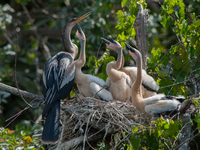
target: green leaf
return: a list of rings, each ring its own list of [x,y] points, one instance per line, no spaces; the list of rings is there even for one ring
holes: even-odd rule
[[[163,78],[167,75],[167,71],[165,70],[160,70],[159,69],[158,74],[161,78]]]
[[[122,0],[121,5],[122,8],[127,4],[128,0]]]
[[[200,19],[196,19],[198,20],[194,19],[193,21],[193,25],[196,27],[200,26]]]
[[[172,62],[175,68],[179,70],[179,68],[180,70],[182,66],[182,62],[176,57],[174,57]]]
[[[139,130],[138,127],[133,125],[131,128],[132,128],[132,132],[133,134]]]
[[[200,113],[199,113],[195,115],[195,117],[194,121],[197,122],[197,128],[200,132]]]
[[[130,137],[130,141],[132,145],[134,150],[135,150],[139,149],[140,141],[140,139],[138,137],[132,136]]]

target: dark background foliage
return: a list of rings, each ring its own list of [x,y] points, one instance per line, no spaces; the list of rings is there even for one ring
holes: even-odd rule
[[[1,0],[0,5],[0,82],[16,87],[16,80],[17,80],[19,88],[42,96],[42,77],[43,69],[48,58],[48,55],[52,56],[60,51],[64,50],[61,37],[63,27],[69,19],[79,17],[88,12],[92,14],[80,23],[87,39],[86,51],[87,61],[83,69],[83,72],[97,75],[105,80],[107,77],[105,69],[106,64],[117,56],[115,52],[106,52],[104,43],[102,44],[100,38],[109,35],[116,39],[122,44],[126,40],[134,46],[135,41],[135,37],[130,35],[135,35],[134,30],[132,25],[126,24],[129,15],[134,19],[137,13],[137,6],[134,7],[125,0],[77,0],[73,1],[67,0],[47,0]],[[199,14],[200,16],[199,2],[195,0],[184,0],[184,6],[175,5],[170,9],[171,3],[156,2],[153,0],[146,0],[146,6],[149,11],[148,28],[148,45],[149,55],[147,72],[154,77],[161,87],[160,92],[165,94],[176,95],[182,94],[187,97],[198,95],[200,91],[200,75],[199,71],[200,65],[200,48],[199,43],[200,27]],[[4,121],[23,109],[26,105],[22,98],[0,91],[0,126],[4,126],[9,123]],[[14,129],[15,125],[24,123],[24,120],[30,120],[29,125],[34,125],[42,111],[42,106],[36,109],[30,108],[24,112],[7,127]],[[73,29],[71,36],[74,43],[80,46],[78,39],[75,35],[76,29],[76,25]],[[127,52],[124,48],[124,53],[126,60],[125,65],[133,65],[134,63],[127,54]],[[15,80],[15,59],[17,51],[16,78]],[[124,2],[125,6],[123,8],[120,2]],[[72,96],[77,89],[75,85]],[[174,10],[173,13],[167,11]],[[180,13],[183,8],[184,12]]]

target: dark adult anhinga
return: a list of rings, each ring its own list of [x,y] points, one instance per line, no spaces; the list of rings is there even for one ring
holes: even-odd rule
[[[130,90],[132,83],[130,77],[123,72],[118,70],[121,68],[123,57],[121,45],[116,41],[109,37],[108,36],[108,40],[107,40],[103,38],[101,39],[106,43],[106,47],[109,49],[116,51],[118,54],[117,61],[113,61],[107,64],[106,69],[107,74],[109,78],[107,79],[106,84],[109,86],[109,90],[112,94],[114,99],[123,101],[130,100]]]
[[[142,85],[142,59],[141,55],[139,51],[131,47],[130,45],[126,44],[126,47],[129,51],[129,53],[133,58],[136,62],[137,66],[137,75],[136,79],[131,88],[131,96],[132,102],[135,107],[143,112],[148,114],[157,116],[166,114],[167,115],[177,110],[178,105],[182,104],[177,100],[182,100],[185,98],[182,96],[178,97],[172,96],[166,96],[163,94],[158,94],[148,98],[143,99],[141,87]]]
[[[75,83],[76,83],[80,93],[81,94],[85,97],[91,97],[96,96],[96,97],[106,101],[110,101],[113,100],[112,94],[107,90],[106,89],[106,83],[101,79],[95,76],[88,74],[84,74],[81,69],[84,65],[86,61],[85,47],[86,45],[86,38],[84,33],[79,25],[80,24],[77,24],[78,28],[78,32],[77,30],[76,35],[79,39],[81,44],[81,49],[79,57],[75,62],[76,69],[75,78]]]
[[[74,83],[75,69],[74,59],[78,53],[78,47],[74,44],[71,41],[71,36],[70,38],[72,28],[80,21],[89,16],[89,13],[88,13],[77,19],[72,19],[67,22],[63,29],[62,38],[64,46],[64,47],[67,52],[60,52],[48,60],[45,67],[43,75],[43,93],[45,101],[45,106],[43,110],[42,116],[45,117],[46,115],[46,120],[44,126],[42,136],[42,141],[45,143],[55,143],[58,141],[59,133],[60,108],[60,101],[61,99],[65,99],[70,93],[73,83]]]

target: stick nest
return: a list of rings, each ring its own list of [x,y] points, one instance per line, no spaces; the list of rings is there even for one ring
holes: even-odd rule
[[[131,132],[131,128],[134,124],[134,126],[140,126],[144,124],[148,125],[153,117],[143,114],[138,110],[130,103],[114,100],[116,101],[109,102],[101,101],[101,100],[89,97],[82,97],[77,95],[74,99],[62,103],[61,108],[61,120],[63,124],[60,135],[59,145],[66,142],[77,138],[81,136],[83,137],[83,143],[85,139],[91,138],[94,140],[95,136],[101,137],[102,140],[107,135],[111,134],[116,133],[120,130],[121,131]]]

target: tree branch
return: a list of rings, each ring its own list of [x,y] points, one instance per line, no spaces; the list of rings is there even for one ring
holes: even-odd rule
[[[27,91],[19,90],[21,92],[19,93],[17,89],[17,88],[9,86],[9,85],[4,84],[0,82],[0,90],[7,92],[14,95],[20,96],[20,93],[24,96],[23,97],[31,100],[40,101],[44,101],[44,97],[39,95],[28,92]]]
[[[143,66],[143,67],[141,68],[146,69],[147,63],[147,54],[148,50],[147,45],[147,25],[148,15],[148,11],[147,9],[143,10],[143,8],[141,4],[139,4],[139,8],[137,17],[134,24],[136,30],[136,34],[137,48],[141,53],[142,54]]]

